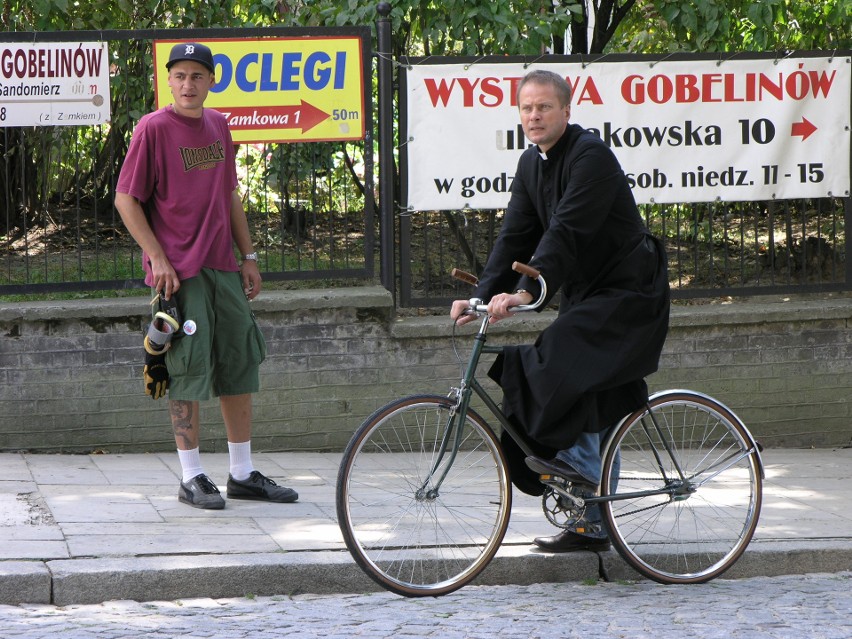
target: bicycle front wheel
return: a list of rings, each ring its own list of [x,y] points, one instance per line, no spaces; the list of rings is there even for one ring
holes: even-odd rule
[[[349,551],[360,567],[375,581],[388,590],[406,596],[436,596],[451,592],[470,582],[485,568],[497,551],[507,529],[511,508],[511,486],[501,447],[494,433],[479,415],[469,410],[462,425],[454,415],[455,402],[447,397],[425,395],[402,398],[378,410],[361,425],[345,449],[338,476],[336,499],[338,522]]]
[[[615,498],[602,504],[604,520],[616,550],[639,573],[660,583],[703,583],[720,575],[732,566],[744,552],[755,531],[762,503],[762,469],[756,445],[739,419],[724,406],[706,395],[689,391],[670,391],[653,396],[646,407],[629,416],[615,431],[604,457],[601,493]]]

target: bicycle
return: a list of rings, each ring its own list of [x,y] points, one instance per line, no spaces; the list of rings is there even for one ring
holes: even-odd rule
[[[470,299],[471,313],[484,314],[461,383],[446,396],[421,394],[402,397],[373,412],[354,433],[343,454],[337,480],[336,503],[338,522],[350,554],[367,575],[387,590],[407,597],[444,595],[463,587],[481,573],[498,551],[509,524],[513,490],[500,440],[484,418],[469,405],[475,395],[528,456],[533,454],[516,429],[475,377],[481,354],[499,354],[502,347],[485,345],[488,325],[487,308],[482,300]],[[612,545],[631,568],[647,578],[665,584],[704,583],[722,574],[739,559],[754,535],[762,503],[763,467],[759,445],[733,411],[708,395],[682,388],[652,393],[645,406],[624,417],[611,432],[603,450],[600,490],[590,497],[559,475],[540,475],[545,489],[541,504],[548,521],[564,529],[581,519],[588,504],[599,504]],[[513,310],[521,312],[537,309],[546,297],[546,282],[536,270],[517,262],[512,268],[538,280],[543,291],[537,301]],[[453,275],[474,284],[475,276],[456,270]]]

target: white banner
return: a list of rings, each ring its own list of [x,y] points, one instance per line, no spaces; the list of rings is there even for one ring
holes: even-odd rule
[[[630,181],[637,203],[732,201],[850,196],[850,56],[790,57],[781,60],[763,59],[607,62],[503,63],[416,64],[407,69],[405,151],[407,155],[407,205],[410,210],[504,209],[520,154],[529,144],[521,130],[515,95],[518,81],[530,70],[543,67],[565,76],[573,88],[571,122],[595,131],[615,153]]]
[[[110,62],[106,43],[0,43],[0,127],[27,126],[65,126],[102,124],[110,121]]]

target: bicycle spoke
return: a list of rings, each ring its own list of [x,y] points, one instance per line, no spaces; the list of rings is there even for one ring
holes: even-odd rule
[[[737,420],[724,408],[705,396],[687,390],[660,395],[650,402],[653,418],[646,412],[624,422],[618,429],[604,461],[605,476],[602,489],[616,498],[603,504],[605,520],[616,548],[631,566],[647,577],[666,583],[684,583],[706,581],[724,572],[739,558],[753,535],[760,509],[762,486],[759,464],[750,437]],[[611,471],[619,458],[620,470],[617,476]]]
[[[338,518],[350,553],[372,578],[390,590],[409,596],[442,594],[457,589],[475,577],[485,567],[498,548],[507,527],[511,503],[509,482],[496,436],[474,413],[468,412],[458,450],[444,450],[442,446],[455,443],[455,433],[448,439],[445,432],[453,402],[444,397],[416,396],[385,407],[365,422],[344,454],[338,485]]]

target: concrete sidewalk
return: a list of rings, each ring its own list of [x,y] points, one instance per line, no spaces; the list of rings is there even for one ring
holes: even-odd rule
[[[0,454],[0,604],[32,603],[83,604],[121,599],[150,600],[301,593],[358,593],[379,589],[355,564],[346,550],[335,517],[335,486],[340,454],[290,453],[254,453],[255,466],[277,482],[295,488],[301,496],[296,504],[274,504],[229,500],[223,511],[202,511],[177,502],[179,467],[176,453],[72,456],[66,455]],[[769,450],[763,453],[766,470],[763,508],[757,532],[745,556],[724,576],[733,578],[852,570],[852,449]],[[532,537],[556,532],[543,518],[540,500],[516,492],[510,527],[501,550],[477,583],[520,584],[634,576],[614,551],[547,555],[533,550]],[[206,454],[202,457],[207,473],[223,490],[229,469],[227,454]]]

